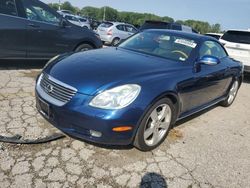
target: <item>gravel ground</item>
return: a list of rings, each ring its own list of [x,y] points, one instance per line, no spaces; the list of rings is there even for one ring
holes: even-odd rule
[[[171,132],[166,141],[157,149],[151,152],[143,153],[132,147],[106,148],[74,140],[68,137],[50,143],[38,145],[20,145],[0,143],[0,187],[19,187],[23,188],[34,187],[107,187],[167,187],[171,188],[220,187],[250,187],[250,93],[250,79],[248,78],[242,85],[235,103],[229,108],[225,108],[218,106],[180,122]],[[0,135],[12,136],[18,133],[24,139],[42,138],[57,131],[38,114],[35,108],[34,92],[35,76],[42,70],[31,67],[25,68],[7,67],[0,69]]]

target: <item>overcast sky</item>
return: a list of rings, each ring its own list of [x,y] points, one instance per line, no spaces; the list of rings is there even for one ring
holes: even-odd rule
[[[176,20],[197,19],[195,20],[207,21],[212,24],[216,23],[220,23],[223,29],[245,29],[250,28],[250,0],[70,0],[71,4],[80,8],[87,6],[101,7],[105,6],[109,6],[114,8],[120,11],[130,11],[146,13],[153,13],[160,16],[168,16],[172,17]],[[59,2],[59,0],[40,0],[46,3],[52,3]],[[64,3],[64,0],[60,1]]]

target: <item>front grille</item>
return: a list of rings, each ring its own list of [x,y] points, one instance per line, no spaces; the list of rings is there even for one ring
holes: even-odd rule
[[[76,89],[72,87],[57,80],[50,76],[45,73],[41,74],[40,85],[43,91],[49,95],[51,97],[64,103],[65,103],[69,102],[76,93],[77,91]]]

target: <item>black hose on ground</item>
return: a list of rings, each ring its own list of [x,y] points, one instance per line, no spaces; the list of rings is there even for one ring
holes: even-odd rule
[[[12,136],[14,137],[10,137],[2,136],[0,134],[0,142],[16,144],[41,144],[46,143],[60,139],[66,137],[64,134],[60,133],[56,133],[50,136],[44,137],[46,138],[41,138],[33,140],[26,139],[22,140],[21,141],[22,136],[18,135]]]

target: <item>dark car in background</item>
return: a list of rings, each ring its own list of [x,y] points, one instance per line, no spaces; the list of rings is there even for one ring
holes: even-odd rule
[[[98,35],[92,31],[75,25],[66,20],[54,10],[45,4],[37,0],[0,0],[0,59],[49,59],[58,54],[75,51],[83,51],[102,47],[102,43]]]
[[[142,31],[146,29],[165,29],[176,30],[188,32],[193,33],[198,33],[197,31],[192,28],[188,26],[182,25],[178,23],[172,23],[160,21],[148,20],[146,21],[145,21],[143,25],[140,27],[140,31]]]

